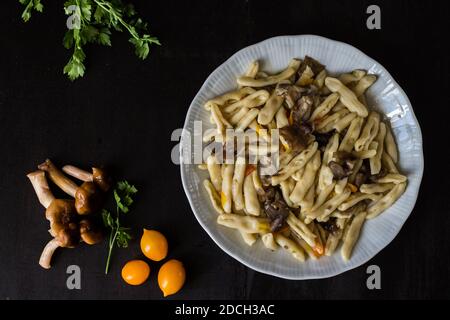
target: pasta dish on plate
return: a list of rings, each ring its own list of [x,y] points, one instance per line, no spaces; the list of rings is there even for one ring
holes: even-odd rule
[[[314,259],[332,255],[339,247],[343,260],[349,260],[365,221],[376,217],[392,205],[405,191],[407,178],[399,172],[397,165],[399,157],[395,140],[389,124],[380,113],[368,108],[365,93],[377,79],[376,75],[370,74],[363,70],[355,70],[338,75],[329,76],[324,65],[307,55],[303,60],[293,58],[282,72],[271,75],[261,70],[258,61],[251,63],[245,74],[237,78],[237,89],[207,101],[204,106],[210,113],[215,128],[204,136],[204,142],[214,143],[216,147],[199,167],[208,171],[209,177],[203,183],[213,207],[218,214],[217,223],[226,227],[236,229],[248,245],[253,245],[259,238],[269,250],[285,249],[296,259],[303,261],[308,257]],[[236,137],[228,132],[240,133],[252,132],[258,137],[258,144],[254,144],[245,137],[242,144],[236,144]]]

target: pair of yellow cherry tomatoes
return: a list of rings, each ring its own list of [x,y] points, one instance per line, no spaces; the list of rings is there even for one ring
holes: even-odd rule
[[[160,288],[163,293],[164,297],[174,294],[181,289],[185,281],[185,270],[183,265],[179,260],[171,259],[163,264],[159,270],[158,275],[158,283]],[[144,255],[151,260],[156,261],[161,261],[167,256],[168,250],[168,245],[167,240],[163,234],[157,231],[144,229],[144,232],[141,238],[140,246]],[[122,277],[124,281],[131,285],[139,285],[145,282],[150,274],[150,267],[144,260],[131,260],[125,264],[122,270]]]

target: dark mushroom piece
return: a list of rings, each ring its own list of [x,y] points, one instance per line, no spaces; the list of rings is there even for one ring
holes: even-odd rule
[[[100,168],[94,167],[92,169],[92,174],[82,169],[76,167],[72,165],[65,165],[61,170],[70,176],[71,176],[85,182],[94,182],[103,192],[107,192],[111,188],[112,184],[112,180],[105,170]]]
[[[354,180],[354,184],[358,189],[364,184],[368,177],[368,175],[367,174],[362,172],[358,172],[355,176]]]
[[[333,173],[333,177],[338,180],[342,179],[350,175],[350,173],[344,169],[344,167],[338,163],[334,161],[330,161],[328,164],[328,166],[332,172]]]
[[[356,159],[350,152],[339,151],[334,154],[334,160],[329,162],[328,165],[332,172],[335,179],[342,179],[352,174]]]
[[[310,125],[305,123],[301,125],[295,125],[297,124],[287,126],[279,129],[281,143],[290,151],[293,151],[294,153],[298,153],[304,150],[310,142],[310,141],[315,138],[311,135],[312,129]]]
[[[378,180],[382,178],[388,174],[388,172],[385,167],[382,167],[379,173],[374,175],[370,175],[369,178],[369,180],[373,183],[377,183]]]
[[[266,185],[266,187],[264,191],[264,193],[258,195],[259,201],[263,203],[267,202],[268,201],[273,201],[274,197],[275,199],[276,188],[270,185]]]
[[[39,169],[45,171],[49,174],[51,180],[65,192],[75,198],[75,207],[77,212],[81,215],[89,214],[98,211],[101,207],[103,200],[102,195],[95,184],[92,182],[85,182],[79,187],[62,173],[48,158],[45,162],[38,166]]]
[[[260,175],[260,179],[263,187],[267,187],[271,186],[271,176],[269,175]]]
[[[81,239],[86,243],[90,245],[96,244],[102,241],[104,236],[103,231],[99,224],[95,222],[91,219],[84,219],[79,222],[79,228]]]
[[[314,101],[313,97],[308,95],[304,95],[296,102],[292,110],[292,119],[294,124],[300,125],[308,121],[311,115],[312,108]]]
[[[330,138],[334,135],[334,131],[331,132],[326,133],[322,133],[314,132],[314,136],[316,141],[318,142],[318,147],[323,153],[328,143]]]
[[[264,203],[264,210],[266,214],[270,221],[270,227],[272,232],[278,231],[283,227],[288,216],[290,211],[288,206],[282,197],[281,192],[273,187],[266,189],[266,193],[263,197]]]
[[[277,86],[275,90],[276,94],[280,96],[284,96],[285,97],[288,93],[288,92],[292,85],[291,84],[289,81],[281,81]]]
[[[290,85],[288,89],[286,91],[284,90],[280,91],[285,97],[285,102],[289,109],[292,109],[297,101],[301,98],[302,94],[306,89],[298,86],[292,85]]]
[[[305,56],[304,60],[303,60],[301,65],[298,71],[298,76],[300,77],[306,69],[306,67],[310,67],[310,68],[314,75],[316,75],[320,73],[321,71],[325,69],[325,68],[326,67],[316,60],[308,56]]]
[[[361,185],[366,183],[369,178],[370,174],[369,165],[365,158],[357,174],[355,175],[354,184],[357,188],[360,188]]]
[[[331,217],[328,221],[324,222],[319,222],[319,223],[322,227],[325,230],[331,234],[335,235],[339,230],[339,228],[336,224],[336,221],[337,219],[333,217]]]

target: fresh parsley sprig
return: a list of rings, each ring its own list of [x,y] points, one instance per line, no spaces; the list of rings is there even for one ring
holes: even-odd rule
[[[68,49],[73,49],[71,56],[63,71],[72,81],[80,77],[84,76],[85,70],[84,62],[86,57],[83,47],[89,43],[94,43],[107,46],[111,46],[111,41],[110,37],[113,30],[121,32],[125,30],[130,34],[129,42],[133,44],[135,53],[140,59],[145,59],[149,56],[150,45],[161,45],[157,38],[148,34],[148,24],[138,17],[133,5],[131,4],[125,4],[120,0],[69,0],[64,3],[64,8],[65,14],[69,16],[69,20],[72,22],[71,27],[65,34],[63,40],[64,47]],[[43,12],[43,6],[40,0],[19,0],[25,7],[21,17],[25,22],[29,20],[33,10]]]
[[[21,15],[22,19],[26,22],[30,19],[31,15],[31,13],[33,9],[38,12],[42,12],[44,7],[43,6],[41,2],[41,0],[19,0],[19,2],[25,6],[25,8]]]
[[[127,181],[122,181],[117,183],[116,187],[114,190],[114,197],[116,204],[116,212],[115,216],[105,209],[103,209],[102,214],[103,221],[105,226],[110,229],[110,233],[108,247],[108,254],[105,269],[105,274],[107,274],[109,270],[110,261],[113,249],[116,243],[118,247],[124,248],[128,247],[128,242],[132,238],[129,232],[130,228],[122,227],[120,223],[120,213],[128,213],[133,202],[132,196],[138,192],[134,185],[130,185]]]

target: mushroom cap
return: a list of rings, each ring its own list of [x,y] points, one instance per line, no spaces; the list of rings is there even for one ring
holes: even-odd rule
[[[64,199],[54,199],[51,203],[46,210],[46,218],[51,222],[55,221],[55,222],[72,220],[70,219],[74,214],[76,217],[76,211],[74,205],[74,200]]]
[[[62,229],[56,234],[55,239],[60,240],[58,241],[62,244],[59,246],[64,247],[72,248],[75,247],[80,241],[80,234],[78,226],[79,225],[75,222],[71,222],[65,227],[67,228]]]
[[[105,170],[98,168],[94,167],[92,168],[93,174],[93,180],[97,185],[103,192],[106,192],[111,188],[112,184],[112,180]]]
[[[90,245],[96,244],[102,241],[104,236],[103,234],[103,230],[99,227],[100,226],[90,219],[82,219],[79,223],[79,227],[81,238],[84,242]]]
[[[74,247],[79,243],[80,237],[78,226],[78,217],[73,200],[54,199],[46,211],[46,217],[50,222],[51,233],[59,242],[61,247]]]
[[[83,215],[89,214],[98,211],[101,207],[103,198],[96,185],[92,182],[85,182],[75,191],[75,207],[78,214]]]

